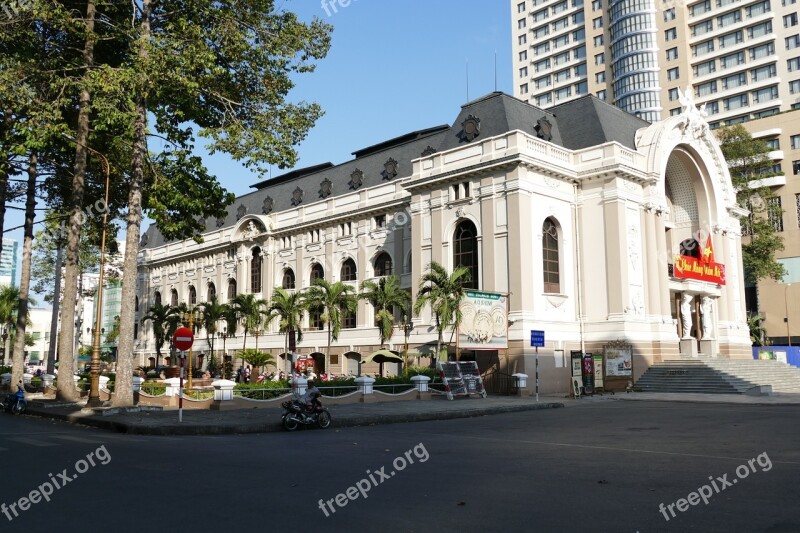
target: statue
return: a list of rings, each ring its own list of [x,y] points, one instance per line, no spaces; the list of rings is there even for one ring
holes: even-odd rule
[[[690,339],[691,337],[692,316],[691,309],[691,304],[693,299],[693,295],[684,292],[681,297],[680,313],[682,325],[682,339]]]
[[[713,310],[712,303],[712,299],[705,295],[701,300],[700,308],[702,317],[701,319],[702,323],[702,339],[704,340],[713,339],[714,335],[713,326],[713,319],[712,314]]]
[[[678,88],[679,101],[682,106],[682,115],[684,119],[682,127],[685,134],[691,134],[696,138],[700,138],[708,133],[708,124],[706,120],[708,113],[706,110],[706,104],[702,104],[698,110],[694,101],[694,92],[690,83],[683,92]]]

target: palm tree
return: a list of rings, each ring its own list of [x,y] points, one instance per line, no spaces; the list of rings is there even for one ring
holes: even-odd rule
[[[19,291],[15,287],[9,286],[2,286],[0,289],[0,325],[6,333],[10,334],[14,329],[15,325],[19,299]],[[3,349],[4,359],[7,358],[7,348],[4,344]]]
[[[381,350],[386,342],[391,338],[394,324],[393,310],[397,307],[405,310],[410,304],[410,294],[401,288],[398,275],[383,276],[377,282],[368,279],[362,283],[360,298],[369,301],[376,311],[376,324],[378,328]]]
[[[274,363],[276,362],[271,354],[251,349],[246,349],[241,352],[243,360],[250,364],[253,368],[251,375],[250,383],[256,383],[261,372],[261,368]]]
[[[428,304],[434,316],[438,335],[437,344],[436,358],[440,358],[443,339],[443,333],[448,327],[458,328],[462,319],[461,312],[461,303],[465,295],[465,284],[470,281],[471,275],[469,268],[458,266],[451,275],[439,262],[433,261],[428,265],[428,270],[421,278],[419,284],[419,291],[414,309],[417,314]]]
[[[211,351],[208,357],[204,359],[204,364],[207,364],[214,352],[214,339],[215,335],[218,330],[218,323],[222,320],[226,319],[229,308],[227,304],[220,303],[214,294],[209,302],[198,304],[202,310],[201,323],[206,332],[206,339]]]
[[[358,298],[353,287],[340,281],[331,283],[322,278],[317,278],[312,281],[312,285],[306,292],[306,300],[308,308],[321,310],[323,314],[322,320],[327,323],[328,337],[325,365],[325,371],[330,373],[330,355],[331,341],[337,341],[342,325],[343,313],[353,314],[356,310]]]
[[[302,341],[302,331],[301,324],[303,314],[307,307],[305,295],[301,292],[288,291],[279,287],[275,287],[273,294],[268,310],[268,314],[270,318],[276,317],[280,319],[280,326],[279,331],[285,334],[285,346],[284,353],[288,353],[289,349],[289,336],[291,331],[297,331],[297,342]]]
[[[263,300],[257,298],[252,294],[238,294],[231,302],[231,307],[234,311],[236,318],[242,325],[244,330],[243,349],[246,349],[246,340],[249,332],[256,331],[256,336],[264,321],[261,311],[265,308],[266,304]]]
[[[177,309],[170,306],[165,306],[160,303],[155,303],[149,308],[148,313],[141,320],[142,326],[147,321],[152,322],[153,333],[155,338],[156,350],[156,359],[155,364],[157,368],[161,357],[161,348],[166,341],[172,337],[167,333],[171,323],[177,315]]]

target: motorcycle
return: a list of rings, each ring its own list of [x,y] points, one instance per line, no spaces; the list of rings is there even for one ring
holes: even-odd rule
[[[329,427],[331,423],[331,416],[329,411],[321,405],[318,401],[313,401],[320,395],[316,395],[308,405],[296,399],[286,401],[281,404],[285,411],[282,416],[283,427],[289,431],[293,431],[298,428],[300,424],[309,426],[315,424],[324,429]]]
[[[4,401],[4,412],[11,412],[17,416],[25,411],[27,405],[24,392],[24,389],[22,385],[17,385],[18,389],[16,393],[11,393],[7,395]]]

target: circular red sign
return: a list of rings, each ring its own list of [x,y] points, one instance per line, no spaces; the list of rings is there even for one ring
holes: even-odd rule
[[[185,351],[192,347],[194,337],[193,333],[191,329],[185,327],[181,327],[176,330],[173,337],[174,344],[176,348],[181,351]]]

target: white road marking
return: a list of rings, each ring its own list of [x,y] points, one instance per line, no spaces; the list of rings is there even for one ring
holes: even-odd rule
[[[58,444],[49,442],[44,442],[39,440],[20,437],[12,437],[7,440],[9,440],[38,447],[47,447],[58,446]]]

